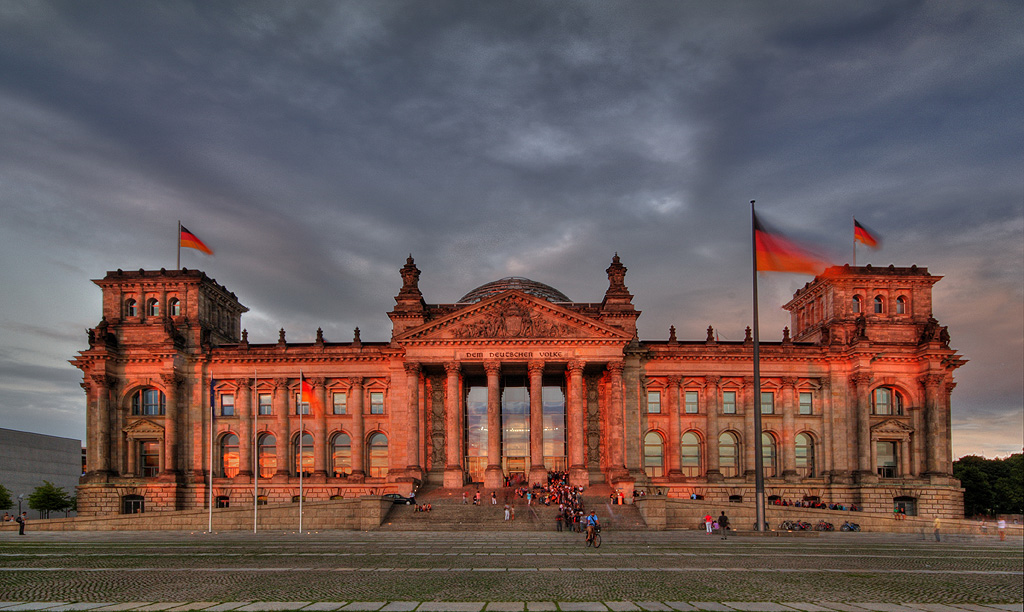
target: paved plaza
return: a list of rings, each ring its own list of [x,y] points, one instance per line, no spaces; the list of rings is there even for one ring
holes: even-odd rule
[[[22,536],[0,533],[0,612],[29,610],[160,611],[372,610],[377,611],[616,611],[665,610],[733,612],[1024,612],[1024,556],[1019,539],[1000,543],[996,538],[952,537],[938,543],[929,535],[853,533],[810,534],[802,537],[739,535],[726,540],[695,531],[606,532],[600,550],[583,547],[581,535],[551,532],[327,532],[323,533],[37,532]]]

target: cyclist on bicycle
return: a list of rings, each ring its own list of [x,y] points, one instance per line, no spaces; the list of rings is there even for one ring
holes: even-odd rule
[[[600,523],[595,511],[592,511],[586,518],[586,541],[592,541],[593,539],[595,530],[599,527]]]

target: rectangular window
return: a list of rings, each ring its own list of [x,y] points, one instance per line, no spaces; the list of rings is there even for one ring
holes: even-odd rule
[[[234,394],[221,394],[221,416],[234,416]]]
[[[876,467],[878,475],[882,478],[895,478],[897,475],[897,443],[893,441],[876,441],[876,449],[877,463]]]
[[[160,471],[160,443],[155,441],[145,441],[140,443],[139,447],[140,453],[140,469],[142,477],[150,477],[157,476]]]
[[[723,414],[736,414],[736,391],[723,391]]]
[[[370,392],[370,414],[384,414],[384,392]]]
[[[761,392],[761,414],[774,414],[774,392]]]
[[[697,391],[685,391],[685,413],[690,414],[694,414],[698,413],[699,407],[699,395]]]
[[[661,395],[659,391],[649,391],[647,395],[647,412],[650,414],[656,414],[661,413]]]
[[[799,414],[804,415],[808,415],[813,414],[813,407],[812,392],[800,392],[799,397]]]
[[[338,415],[342,415],[347,413],[347,394],[343,392],[335,392],[333,395],[333,414]]]
[[[259,394],[258,399],[258,415],[272,415],[272,405],[271,394]]]
[[[297,393],[295,397],[296,415],[300,414],[305,415],[310,415],[310,406],[308,402],[301,402],[302,397],[302,393]],[[309,396],[309,392],[307,390],[307,397]]]

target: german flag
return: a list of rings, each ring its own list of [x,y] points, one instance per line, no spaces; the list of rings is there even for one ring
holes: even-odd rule
[[[788,239],[780,233],[767,230],[761,223],[755,214],[753,218],[755,236],[757,267],[757,271],[771,271],[817,275],[828,265],[822,258],[816,255],[806,248]]]
[[[854,236],[856,242],[860,242],[872,248],[880,248],[881,244],[880,238],[878,234],[868,229],[854,218]]]
[[[202,241],[198,237],[183,226],[180,226],[180,246],[199,250],[208,255],[213,255],[213,251]]]
[[[313,386],[308,380],[302,377],[300,387],[300,404],[307,404],[309,407],[309,415],[319,414],[319,401],[315,395]]]

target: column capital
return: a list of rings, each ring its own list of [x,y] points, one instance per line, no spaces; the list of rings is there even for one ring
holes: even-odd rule
[[[791,387],[789,388],[795,387],[798,381],[798,377],[790,377],[782,377],[781,382],[783,387]]]
[[[364,383],[364,377],[358,376],[353,376],[348,378],[349,385],[354,388],[361,388]]]
[[[277,378],[273,379],[274,389],[287,389],[289,385],[289,379],[285,378]]]
[[[252,379],[246,377],[236,378],[233,382],[236,386],[236,389],[239,389],[250,386]]]
[[[462,365],[458,362],[449,362],[444,364],[445,371],[449,375],[457,375],[461,374]]]
[[[578,373],[582,374],[586,364],[586,362],[578,359],[570,360],[567,366],[567,370],[572,374],[574,373]]]
[[[169,388],[176,388],[184,382],[184,377],[176,373],[165,373],[160,375],[160,379],[165,386]]]
[[[316,377],[310,377],[306,379],[316,388],[321,388],[325,387],[325,383],[326,379],[321,376]]]
[[[742,386],[745,388],[752,388],[754,383],[753,377],[747,376],[742,377]],[[763,377],[762,380],[763,382]]]
[[[405,362],[404,365],[405,372],[410,376],[417,375],[421,372],[421,367],[420,363],[416,362]]]
[[[613,375],[621,375],[625,368],[625,364],[619,360],[614,362],[610,362],[606,365],[606,369]]]
[[[669,386],[678,388],[681,385],[683,378],[681,375],[670,375],[667,379]]]
[[[706,375],[705,378],[706,384],[711,387],[716,387],[716,388],[720,385],[721,381],[721,376],[717,375]]]
[[[94,374],[90,376],[91,384],[95,385],[102,388],[109,388],[113,387],[114,383],[113,377],[106,374]]]
[[[923,375],[918,378],[920,384],[925,387],[934,387],[942,385],[946,379],[945,375],[932,373]]]
[[[830,389],[831,385],[831,379],[827,377],[822,377],[818,379],[819,386],[822,391],[826,391]]]
[[[485,371],[488,376],[493,375],[499,375],[501,370],[501,361],[485,361],[483,365]],[[447,364],[446,367],[447,370]]]
[[[546,364],[542,361],[529,361],[528,364],[528,370],[531,375],[536,374],[542,374]]]
[[[849,380],[850,384],[856,387],[861,386],[866,387],[871,381],[871,375],[867,373],[857,373],[850,375]]]

